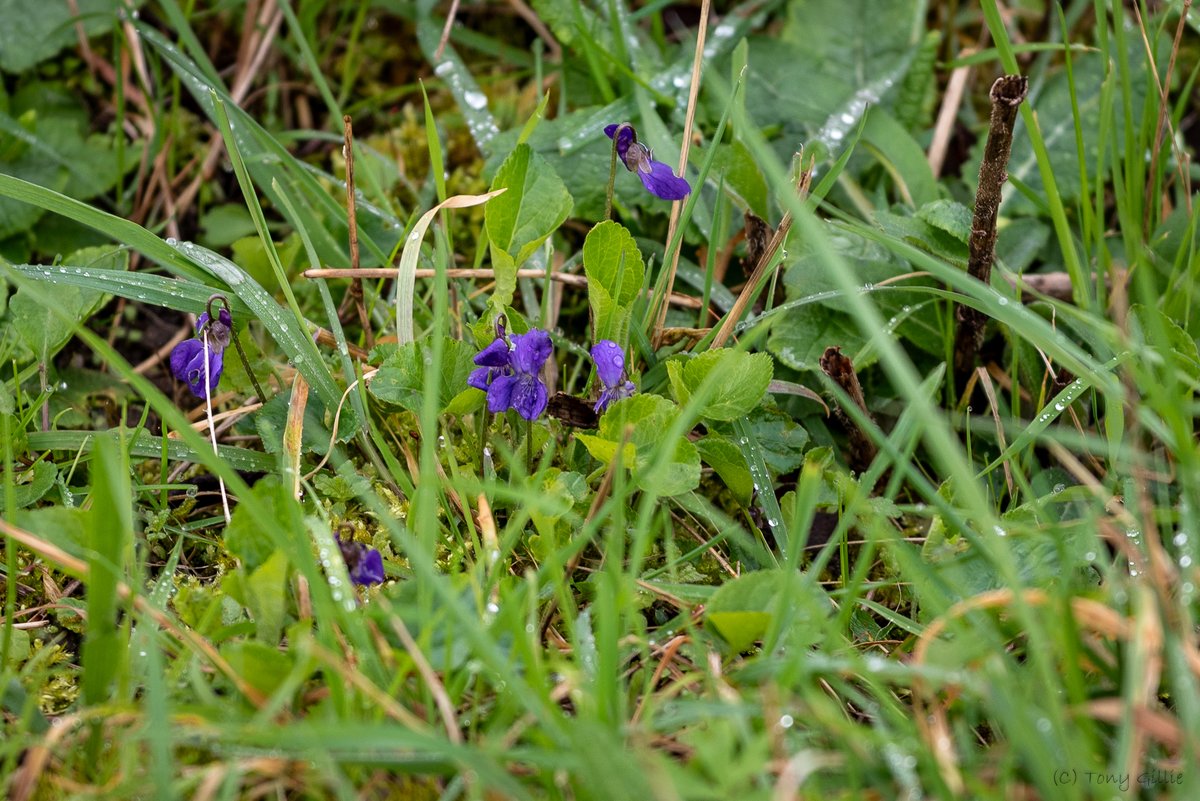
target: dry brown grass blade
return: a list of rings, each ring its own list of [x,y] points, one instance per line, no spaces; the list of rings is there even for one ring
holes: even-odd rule
[[[389,621],[433,697],[440,714],[449,739],[452,743],[459,744],[463,743],[463,736],[458,724],[456,711],[444,686],[398,614],[393,614],[390,605],[384,600],[384,607],[389,613]]]
[[[298,372],[294,377],[288,405],[288,413],[282,439],[286,468],[292,483],[292,497],[298,501],[301,496],[301,480],[300,463],[303,449],[302,445],[303,429],[309,391],[308,384]]]
[[[1168,714],[1159,710],[1136,708],[1131,711],[1137,731],[1144,736],[1157,741],[1170,750],[1177,751],[1184,745],[1185,735],[1177,720]],[[1092,700],[1082,708],[1085,714],[1115,726],[1120,726],[1131,712],[1123,698],[1115,697]]]
[[[1000,418],[999,408],[994,386],[985,367],[980,367],[975,369],[978,381],[987,399],[995,427],[998,443],[1002,452],[1008,449],[1003,424]],[[1002,463],[1008,493],[1012,497],[1014,490],[1014,481],[1009,460],[1005,459]]]
[[[351,278],[358,277],[371,279],[395,277],[396,269],[386,268],[363,268],[356,270],[341,268],[315,268],[304,271],[303,275],[307,278]],[[537,269],[521,269],[517,271],[517,278],[546,279],[569,286],[580,288],[587,288],[586,276],[572,273],[558,272],[548,272]],[[448,279],[482,279],[495,280],[495,270],[487,268],[453,268],[443,271]],[[682,308],[699,309],[701,305],[700,299],[679,293],[672,293],[669,300],[672,304]],[[414,278],[425,279],[434,278],[439,274],[434,269],[418,269],[414,271]]]
[[[695,47],[687,107],[680,156],[678,175],[685,176],[688,163],[692,133],[696,111],[704,49],[711,7],[711,0],[702,0],[697,27],[697,41]],[[670,262],[666,283],[665,298],[671,296],[678,265],[682,241],[669,254]],[[675,236],[682,210],[682,201],[674,201],[672,205],[666,240],[668,247]],[[665,301],[654,313],[655,321],[651,338],[652,343],[658,343],[664,325],[667,312],[667,305]]]
[[[347,114],[343,117],[344,129],[343,156],[345,160],[348,234],[351,269],[357,271],[360,266],[356,203],[355,164],[353,141],[352,118]],[[353,305],[357,312],[368,350],[374,346],[374,336],[369,321],[364,298],[361,276],[355,275],[351,280],[348,290],[338,311],[339,319],[343,318],[349,306]]]
[[[712,348],[723,347],[731,336],[735,327],[757,293],[757,289],[776,255],[781,249],[791,228],[793,218],[789,211],[784,216],[759,259],[742,290],[711,343]],[[808,195],[813,172],[811,165],[801,171],[796,187],[798,197],[803,201]]]
[[[652,689],[657,687],[667,669],[675,657],[679,649],[690,640],[690,636],[681,634],[674,637],[662,647],[662,656],[653,674],[647,691],[642,693],[630,722],[635,725],[639,720],[652,693]]]
[[[302,647],[327,667],[335,671],[343,681],[352,686],[373,702],[387,715],[411,730],[425,734],[429,734],[429,724],[411,712],[390,695],[365,677],[356,667],[347,664],[333,653],[309,638]]]

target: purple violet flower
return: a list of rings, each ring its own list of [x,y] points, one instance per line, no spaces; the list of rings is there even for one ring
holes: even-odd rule
[[[172,372],[177,379],[186,382],[193,395],[201,399],[206,399],[208,390],[216,387],[219,382],[223,368],[223,354],[232,337],[232,318],[227,308],[221,308],[215,321],[208,312],[202,313],[196,321],[197,337],[183,341],[174,348],[170,356],[170,365]]]
[[[474,358],[474,363],[480,366],[473,370],[468,378],[467,385],[487,392],[495,377],[511,372],[510,363],[510,348],[503,335],[503,328],[499,328],[497,338]]]
[[[354,540],[343,540],[337,535],[336,540],[346,565],[350,578],[355,585],[365,586],[383,582],[385,577],[381,553],[377,550]]]
[[[671,167],[664,163],[654,160],[652,151],[638,141],[633,126],[612,124],[605,127],[604,132],[611,140],[620,128],[616,141],[617,154],[628,170],[637,174],[647,191],[661,199],[674,201],[683,199],[690,193],[691,188],[687,180],[675,175]]]
[[[595,364],[598,376],[604,388],[595,404],[594,408],[597,413],[603,412],[611,403],[630,396],[636,391],[635,385],[626,378],[624,353],[620,346],[610,340],[601,340],[595,344],[591,350],[591,356]]]
[[[531,329],[525,334],[512,336],[512,347],[508,355],[508,370],[492,377],[487,390],[489,412],[498,413],[513,408],[525,420],[535,420],[545,411],[548,401],[548,391],[540,376],[541,369],[554,350],[549,335],[541,329]],[[476,364],[495,347],[494,343],[476,357]],[[499,360],[497,353],[493,352],[489,359]]]

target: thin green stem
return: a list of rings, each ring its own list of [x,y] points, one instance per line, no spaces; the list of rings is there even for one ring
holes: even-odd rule
[[[247,356],[235,332],[231,337],[232,342],[247,374],[253,386],[260,403],[265,405],[267,401],[265,394],[258,381],[252,369]]]
[[[622,133],[626,130],[635,131],[630,123],[621,123],[613,133],[610,166],[610,175],[608,181],[606,193],[606,203],[605,220],[612,220],[612,210],[618,155],[618,143]],[[634,132],[632,140],[636,141],[636,132]]]

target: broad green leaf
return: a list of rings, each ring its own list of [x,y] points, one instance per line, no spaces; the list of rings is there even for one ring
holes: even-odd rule
[[[819,305],[803,307],[775,322],[768,340],[768,348],[783,364],[797,370],[819,371],[819,360],[826,348],[832,346],[841,347],[845,352],[852,353],[863,347],[865,339],[849,316]]]
[[[727,190],[733,192],[742,202],[743,207],[748,209],[760,218],[768,219],[769,214],[767,185],[761,171],[746,146],[738,139],[727,145],[719,145],[710,174],[715,178],[723,178]]]
[[[947,233],[963,244],[968,244],[971,231],[972,219],[972,213],[970,209],[957,201],[946,199],[939,199],[923,205],[917,211],[917,216],[932,226]]]
[[[595,340],[610,339],[622,344],[627,336],[632,305],[643,284],[645,271],[642,256],[630,232],[615,221],[604,221],[593,227],[585,239],[583,250],[584,269],[588,282],[589,303],[591,307]]]
[[[634,482],[639,488],[652,491],[661,496],[678,495],[698,487],[700,476],[699,452],[687,438],[680,438],[675,445],[668,463],[658,471],[651,469],[664,446],[662,438],[679,413],[678,406],[658,395],[635,395],[611,405],[601,417],[596,435],[576,434],[577,438],[594,458],[607,464],[613,460],[627,427],[632,431],[622,455],[622,467],[632,469]]]
[[[238,505],[234,510],[231,521],[224,532],[224,544],[230,554],[239,559],[247,572],[252,573],[268,561],[277,549],[271,536],[264,528],[263,522],[251,514],[246,505]],[[274,520],[284,519],[284,515],[278,511],[280,506],[290,503],[282,484],[276,479],[270,478],[258,482],[252,489],[256,501],[274,513],[269,516]]]
[[[89,528],[91,524],[91,510],[59,505],[50,505],[34,509],[19,510],[14,514],[6,514],[5,518],[10,520],[17,526],[33,533],[69,554],[78,558],[87,559]]]
[[[293,665],[293,657],[274,646],[265,644],[256,640],[229,642],[221,646],[220,654],[246,683],[265,695],[271,695],[276,691],[291,672]]]
[[[724,584],[712,595],[705,608],[705,619],[721,636],[734,652],[748,651],[755,641],[762,639],[773,625],[781,626],[783,638],[790,647],[806,648],[821,639],[821,625],[833,609],[828,596],[809,578],[800,573],[784,569],[771,569],[751,572]]]
[[[710,434],[695,443],[702,461],[711,466],[740,504],[748,505],[753,498],[754,484],[745,457],[735,444],[720,435]]]
[[[884,109],[874,108],[869,112],[862,136],[863,140],[875,153],[916,208],[938,199],[938,187],[924,150],[907,130]]]
[[[278,643],[283,626],[286,604],[288,561],[282,550],[276,550],[263,564],[248,574],[245,580],[247,595],[247,605],[256,623],[258,640],[268,645]]]
[[[715,386],[706,392],[706,399],[700,411],[701,416],[709,419],[727,421],[743,417],[761,403],[773,374],[773,359],[766,353],[751,354],[731,349],[721,348],[707,351],[687,361],[680,367],[677,362],[669,363],[668,368],[672,386],[680,405],[686,404],[708,376],[715,374]]]
[[[748,419],[749,424],[755,438],[759,443],[766,466],[775,474],[783,474],[797,468],[804,459],[804,453],[809,441],[809,433],[788,414],[772,407],[759,407],[751,412]]]
[[[136,158],[127,158],[123,165],[113,158],[111,137],[99,134],[89,134],[91,118],[79,99],[58,84],[30,81],[11,96],[6,114],[0,104],[0,172],[64,192],[79,200],[89,199],[106,191],[115,183],[122,165],[126,170],[136,165]],[[27,231],[43,214],[38,210],[9,200],[0,200],[0,239]],[[48,252],[42,241],[38,241],[41,251]],[[0,43],[0,61],[4,49]]]
[[[530,546],[539,557],[546,557],[557,544],[555,535],[560,523],[576,506],[585,502],[590,494],[585,478],[578,473],[563,471],[553,467],[539,475],[539,503],[529,506],[530,519],[539,533],[531,538]]]
[[[746,83],[746,110],[759,126],[781,125],[784,135],[780,137],[783,158],[790,158],[795,141],[818,141],[834,153],[849,139],[868,107],[889,109],[894,105],[899,88],[919,48],[924,32],[924,4],[916,0],[896,0],[884,4],[869,0],[808,0],[788,5],[788,18],[781,35],[752,38],[749,50],[750,76]]]
[[[200,243],[211,248],[220,248],[229,246],[241,238],[255,236],[256,232],[252,218],[243,204],[227,203],[207,209],[201,216],[200,223],[202,234],[199,239]]]
[[[90,304],[90,298],[83,298],[83,291],[74,287],[62,287],[52,292],[50,288],[27,285],[20,288],[9,302],[9,322],[38,362],[47,362],[70,338],[76,324],[82,320],[83,309]]]
[[[283,453],[283,434],[286,427],[290,404],[290,394],[278,393],[254,414],[255,430],[259,433],[265,452],[276,454]],[[301,435],[301,453],[327,454],[331,442],[332,434],[326,423],[327,418],[331,423],[334,415],[328,414],[319,398],[310,398],[306,405]],[[356,433],[355,428],[346,426],[344,414],[338,425],[338,441],[344,441]]]
[[[420,413],[425,385],[425,357],[429,355],[430,347],[427,341],[402,345],[388,356],[368,384],[369,392],[380,400],[398,405],[415,413]],[[446,337],[443,343],[441,363],[436,373],[439,396],[438,409],[443,412],[467,387],[466,380],[475,367],[473,359],[477,351],[467,343]]]
[[[849,300],[841,297],[839,280],[831,273],[828,263],[801,241],[792,251],[784,277],[789,302],[817,296],[820,301],[796,306],[773,324],[767,347],[783,364],[798,370],[817,370],[819,358],[827,347],[835,346],[855,357],[868,342],[853,319]],[[888,279],[912,272],[911,265],[894,257],[880,245],[834,223],[824,223],[830,242],[854,277],[867,290]],[[870,297],[884,315],[900,316],[906,306],[914,306],[929,296],[904,291],[896,287],[883,292],[872,292]],[[894,335],[909,339],[924,349],[933,348],[929,315],[922,319],[909,316],[897,321],[893,330],[877,335]],[[937,232],[954,246],[961,248],[961,244],[921,221],[920,226]],[[859,369],[873,364],[874,355],[855,362]],[[877,215],[884,226],[895,216],[881,212]]]
[[[968,247],[965,241],[958,238],[955,232],[948,231],[945,226],[956,224],[953,220],[947,217],[937,219],[937,224],[927,219],[920,211],[915,215],[906,212],[899,214],[884,210],[876,210],[874,217],[876,223],[884,233],[894,238],[915,246],[948,262],[965,265],[968,257]],[[970,218],[968,214],[968,232]]]
[[[36,0],[0,0],[0,19],[5,21],[0,27],[0,69],[12,73],[23,73],[38,63],[54,56],[64,48],[73,46],[79,41],[74,23],[82,24],[86,33],[92,35],[110,29],[116,20],[118,11],[127,9],[127,4],[119,0],[79,0],[75,3],[47,3]]]
[[[527,144],[520,144],[508,156],[494,177],[491,187],[492,191],[503,189],[508,190],[487,205],[485,220],[496,277],[496,288],[492,300],[493,305],[500,307],[510,304],[516,283],[516,271],[567,217],[573,206],[573,200],[562,181],[546,161]]]

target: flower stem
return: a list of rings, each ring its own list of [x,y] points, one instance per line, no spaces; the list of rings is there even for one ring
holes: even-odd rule
[[[612,220],[612,210],[618,154],[618,142],[622,133],[626,129],[632,130],[632,126],[628,123],[621,123],[613,133],[610,167],[610,175],[608,181],[606,193],[606,203],[605,220]]]
[[[219,457],[219,453],[213,417],[213,411],[211,394],[212,388],[209,361],[210,346],[207,327],[201,331],[201,338],[203,350],[202,354],[204,366],[204,379],[206,414],[211,441],[214,453]],[[228,496],[223,479],[218,475],[218,480],[224,515],[227,525],[231,523],[231,514],[228,501]]]
[[[253,386],[260,403],[265,405],[267,401],[265,394],[258,381],[251,367],[249,360],[238,339],[236,331],[231,333],[231,340],[247,374]]]
[[[526,450],[527,462],[527,471],[532,474],[533,470],[532,461],[533,448],[532,447],[532,420],[527,419],[526,422],[527,446]]]

